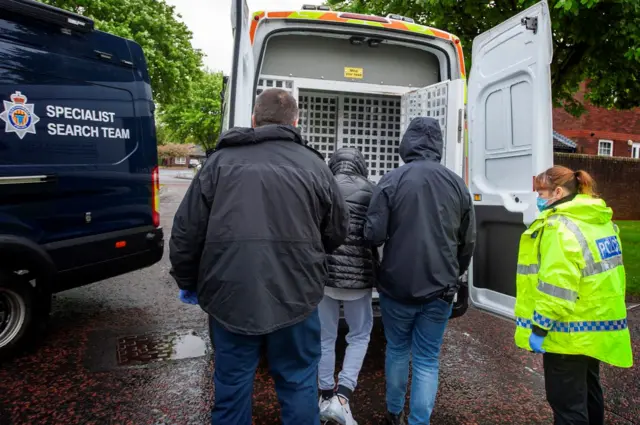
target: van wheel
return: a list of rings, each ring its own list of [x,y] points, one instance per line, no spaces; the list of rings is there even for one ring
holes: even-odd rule
[[[25,345],[32,330],[34,324],[33,307],[35,299],[35,291],[29,283],[12,274],[4,272],[0,272],[0,359],[6,359],[18,353]]]

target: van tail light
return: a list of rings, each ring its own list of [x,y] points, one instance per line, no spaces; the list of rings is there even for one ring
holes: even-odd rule
[[[160,195],[159,193],[160,189],[159,174],[159,170],[158,166],[153,168],[152,175],[152,220],[155,227],[160,227]]]

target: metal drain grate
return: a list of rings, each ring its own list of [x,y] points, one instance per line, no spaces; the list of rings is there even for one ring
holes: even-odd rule
[[[189,330],[183,331],[175,331],[164,334],[153,334],[121,337],[117,341],[117,364],[120,366],[127,366],[142,365],[172,360],[200,357],[205,355],[207,350],[206,343],[195,331]]]

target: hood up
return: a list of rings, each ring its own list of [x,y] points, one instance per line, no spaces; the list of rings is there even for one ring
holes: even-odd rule
[[[419,117],[412,120],[400,143],[399,152],[401,158],[406,163],[416,160],[429,159],[440,162],[443,150],[443,137],[439,122],[435,118],[427,117]]]
[[[355,148],[346,147],[337,150],[332,156],[329,162],[329,167],[334,175],[341,174],[355,174],[367,178],[368,174],[367,164],[361,152]]]

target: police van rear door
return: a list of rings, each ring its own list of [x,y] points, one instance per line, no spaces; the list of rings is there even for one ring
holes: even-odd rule
[[[475,201],[477,231],[477,244],[470,274],[470,295],[472,303],[477,307],[505,317],[513,317],[518,244],[521,234],[537,215],[536,196],[533,190],[533,177],[553,164],[550,65],[552,58],[552,42],[551,25],[547,3],[541,2],[475,38],[473,45],[472,66],[468,88],[470,152],[470,189]]]
[[[229,84],[229,96],[227,108],[223,129],[234,127],[250,127],[253,101],[255,96],[255,71],[256,67],[250,33],[251,18],[249,9],[245,0],[232,0],[231,15],[232,30],[234,38],[232,67]]]

